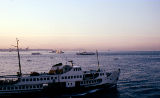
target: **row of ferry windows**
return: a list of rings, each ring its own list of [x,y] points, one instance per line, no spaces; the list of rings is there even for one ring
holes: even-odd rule
[[[23,83],[25,81],[39,81],[48,80],[52,79],[50,80],[57,79],[57,77],[50,77],[52,78],[46,77],[48,78],[34,78],[26,79],[22,79]]]
[[[27,86],[22,86],[8,87],[0,87],[0,90],[15,90],[28,89],[39,89],[43,87],[42,85],[25,85]]]
[[[52,78],[46,77],[48,78],[34,78],[26,79],[22,79],[23,82],[28,81],[37,81],[50,80],[57,79],[57,77],[50,77]],[[62,79],[69,79],[82,78],[82,75],[79,75],[75,76],[62,76]]]
[[[95,83],[99,83],[103,80],[91,80],[89,81],[82,81],[81,84],[90,84]]]
[[[81,71],[81,68],[74,68],[74,71]]]
[[[73,79],[78,78],[82,78],[82,75],[78,75],[76,76],[62,76],[62,79]]]

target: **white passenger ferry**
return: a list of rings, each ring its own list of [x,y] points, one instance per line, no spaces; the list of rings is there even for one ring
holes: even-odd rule
[[[106,88],[110,86],[116,86],[119,77],[120,71],[120,69],[118,69],[112,72],[107,72],[106,70],[98,68],[97,70],[93,70],[83,71],[81,67],[79,66],[75,66],[72,61],[68,61],[72,64],[68,65],[64,65],[61,63],[57,64],[52,66],[48,73],[41,73],[33,72],[30,74],[22,74],[21,71],[20,59],[18,45],[18,39],[17,41],[17,46],[19,62],[19,71],[17,75],[12,75],[0,76],[0,94],[17,94],[21,93],[21,94],[25,93],[42,92],[49,92],[53,93],[55,91],[66,91],[64,92],[71,91],[77,91],[90,89],[95,88]]]

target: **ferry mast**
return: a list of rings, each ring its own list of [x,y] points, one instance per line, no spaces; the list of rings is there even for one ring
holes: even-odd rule
[[[19,49],[19,41],[17,37],[16,39],[17,45],[15,47],[17,48],[18,56],[19,69],[18,77],[19,76],[21,76],[22,75],[21,68],[20,56]]]

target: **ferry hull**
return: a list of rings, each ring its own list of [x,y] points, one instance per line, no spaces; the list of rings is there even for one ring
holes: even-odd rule
[[[60,84],[49,84],[49,86],[44,89],[44,93],[51,95],[54,94],[66,94],[79,93],[91,90],[96,89],[110,89],[115,88],[118,86],[115,84],[109,84],[108,83],[101,85],[87,86],[74,87],[70,87],[68,88],[64,87]]]

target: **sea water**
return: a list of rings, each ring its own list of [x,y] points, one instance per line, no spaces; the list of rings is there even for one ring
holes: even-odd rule
[[[106,69],[104,70],[110,71],[115,70],[119,68],[121,69],[119,80],[117,84],[117,88],[113,90],[109,90],[105,91],[104,90],[96,89],[79,94],[63,95],[62,93],[61,97],[72,97],[77,96],[94,97],[107,98],[105,97],[114,98],[131,98],[144,98],[148,97],[153,98],[160,98],[160,52],[158,51],[146,51],[118,52],[114,52],[108,51],[110,52],[99,52],[99,57],[100,67]],[[63,54],[49,53],[49,51],[20,51],[21,59],[21,65],[23,74],[27,74],[32,72],[35,71],[41,73],[48,72],[53,65],[58,63],[69,64],[71,63],[67,62],[68,61],[73,60],[74,65],[76,65],[81,66],[83,70],[94,69],[98,69],[97,60],[97,59],[96,55],[76,55],[76,51],[66,51]],[[19,71],[18,64],[17,52],[12,51],[14,52],[0,52],[0,75],[11,75],[15,74]],[[40,55],[30,55],[34,52],[39,52],[42,54]],[[37,98],[40,97],[35,95]],[[44,96],[42,97],[46,97],[48,96]]]

